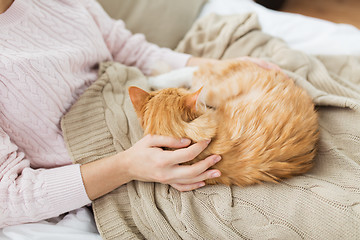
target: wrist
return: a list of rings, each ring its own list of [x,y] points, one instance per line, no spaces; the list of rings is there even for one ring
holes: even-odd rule
[[[187,66],[196,66],[195,63],[196,65],[197,58],[195,57],[190,57],[187,62],[186,65]]]
[[[107,157],[85,164],[81,166],[81,172],[85,189],[89,199],[93,200],[106,194],[126,183],[131,181],[127,170],[126,161],[122,161],[123,153],[119,153],[112,156]]]
[[[187,62],[186,65],[187,66],[197,66],[201,64],[202,60],[201,58],[195,57],[190,57]]]
[[[186,66],[198,66],[202,64],[209,63],[215,63],[219,60],[208,58],[202,58],[194,57],[190,57],[186,64]]]
[[[128,155],[129,155],[127,151],[117,153],[114,157],[116,162],[115,163],[116,169],[118,169],[118,173],[116,173],[120,176],[123,176],[124,181],[129,182],[133,180],[134,180],[134,176],[131,173],[131,160]]]

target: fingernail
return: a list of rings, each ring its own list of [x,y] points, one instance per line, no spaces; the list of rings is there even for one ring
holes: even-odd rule
[[[215,178],[220,176],[220,173],[218,172],[216,172],[212,174],[211,177]]]
[[[191,142],[190,139],[185,138],[181,138],[180,142],[184,144],[189,144]]]
[[[205,184],[204,182],[201,183],[200,184],[199,182],[198,187],[202,187],[206,185]]]
[[[207,140],[204,141],[208,144],[211,142],[211,139]]]
[[[220,161],[221,160],[221,156],[216,156],[214,160],[214,164]]]

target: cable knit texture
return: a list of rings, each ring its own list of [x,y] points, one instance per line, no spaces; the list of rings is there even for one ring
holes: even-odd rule
[[[187,192],[180,192],[164,184],[133,181],[94,201],[93,207],[96,223],[103,239],[147,239],[151,240],[196,239],[343,239],[359,240],[360,235],[360,99],[360,56],[330,56],[315,57],[291,49],[282,41],[261,32],[255,13],[225,16],[210,15],[197,21],[176,49],[198,56],[226,59],[245,55],[264,58],[279,65],[295,82],[309,93],[317,107],[319,115],[320,135],[317,155],[312,169],[306,174],[282,181],[278,184],[268,183],[242,188],[236,186],[214,185]],[[62,124],[65,138],[74,161],[82,163],[96,159],[110,152],[125,149],[140,136],[135,133],[140,128],[139,123],[134,121],[134,112],[129,110],[132,104],[129,98],[120,86],[129,86],[142,78],[128,67],[113,65],[84,93],[63,119]],[[87,121],[91,129],[97,129],[91,132],[86,131],[80,122]],[[100,120],[105,123],[102,131],[97,128]]]
[[[97,66],[99,62],[110,60],[138,67],[146,74],[150,73],[153,62],[166,61],[174,68],[183,67],[190,55],[175,53],[168,49],[163,49],[146,42],[144,36],[139,34],[132,35],[125,27],[123,21],[116,21],[108,17],[98,3],[93,0],[76,1],[64,0],[60,1],[50,0],[15,0],[9,9],[0,16],[0,177],[0,227],[39,220],[55,216],[90,203],[83,185],[79,165],[70,165],[71,161],[65,146],[60,127],[60,119],[78,98],[97,78]]]

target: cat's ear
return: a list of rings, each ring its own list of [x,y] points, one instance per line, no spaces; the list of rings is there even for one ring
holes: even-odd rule
[[[140,114],[141,112],[142,107],[144,106],[150,95],[149,93],[137,87],[133,86],[132,86],[128,88],[130,98],[137,113]]]
[[[193,111],[196,111],[197,102],[200,94],[203,88],[202,86],[200,89],[193,93],[186,96],[185,99],[185,105]]]

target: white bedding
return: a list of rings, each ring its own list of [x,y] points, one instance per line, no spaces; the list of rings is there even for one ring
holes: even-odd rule
[[[71,212],[63,216],[58,217],[39,222],[6,227],[0,231],[0,239],[3,240],[69,240],[102,240],[96,228],[94,220],[92,214],[88,208],[84,207],[77,210]]]
[[[287,42],[291,48],[303,51],[310,54],[319,55],[330,55],[347,54],[356,55],[360,54],[360,30],[351,25],[345,24],[336,24],[327,21],[296,14],[280,12],[267,9],[249,0],[210,0],[201,13],[200,17],[213,12],[220,14],[232,14],[248,12],[256,12],[258,16],[263,31],[273,36],[281,38]]]
[[[284,39],[292,48],[300,50],[310,54],[343,54],[360,55],[360,30],[352,26],[344,24],[335,24],[330,22],[295,14],[285,13],[274,11],[264,8],[250,0],[210,0],[204,7],[200,15],[200,17],[213,12],[220,14],[232,14],[248,12],[257,12],[263,31],[271,35]],[[90,240],[101,239],[96,229],[95,223],[89,210],[84,207],[60,217],[36,223],[6,227],[0,230],[0,240],[12,240],[33,239],[40,240],[44,239],[61,240]]]

